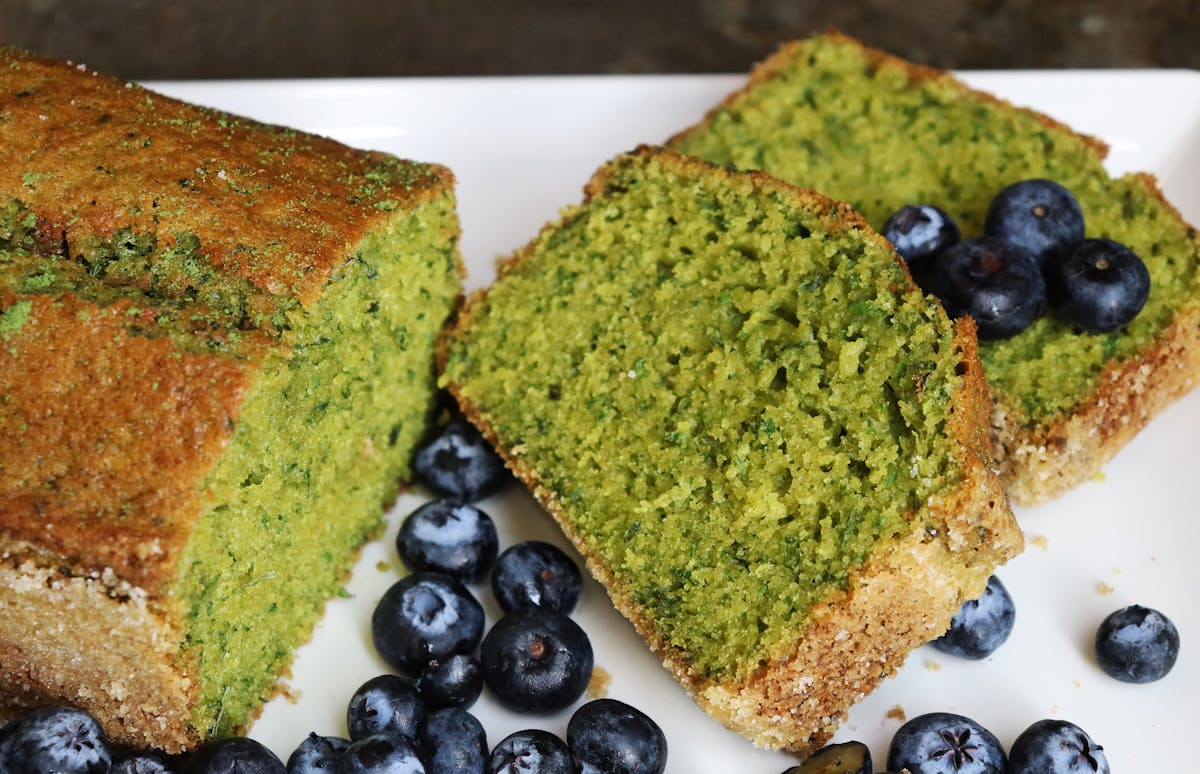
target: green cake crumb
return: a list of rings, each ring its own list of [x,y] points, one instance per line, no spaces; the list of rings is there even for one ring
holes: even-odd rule
[[[21,331],[30,315],[32,304],[27,300],[17,302],[0,312],[0,333],[6,340],[12,335]]]
[[[1131,356],[1159,337],[1180,312],[1200,304],[1200,242],[1141,175],[1109,178],[1096,147],[1060,126],[997,101],[965,94],[956,81],[919,76],[894,59],[880,63],[858,44],[838,36],[824,36],[795,45],[770,75],[717,109],[708,120],[673,140],[673,149],[718,163],[762,170],[852,204],[877,229],[902,205],[929,202],[950,213],[967,237],[980,234],[989,200],[1008,184],[1027,178],[1049,178],[1065,186],[1077,196],[1085,216],[1087,237],[1106,237],[1130,246],[1145,262],[1151,274],[1151,292],[1145,308],[1124,332],[1086,335],[1046,314],[1026,331],[1007,340],[982,342],[980,355],[995,398],[1028,423],[1044,423],[1072,410],[1092,391],[1108,363]]]
[[[444,378],[556,497],[587,553],[599,556],[691,668],[714,679],[738,678],[794,646],[814,605],[845,586],[852,574],[874,551],[912,530],[911,521],[927,502],[955,488],[960,472],[946,432],[951,395],[961,384],[950,322],[913,285],[885,241],[863,229],[844,229],[773,190],[758,191],[742,176],[709,186],[665,163],[614,162],[602,193],[543,232],[471,313],[470,326],[452,345]]]

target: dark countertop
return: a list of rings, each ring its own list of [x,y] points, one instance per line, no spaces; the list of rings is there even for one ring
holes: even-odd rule
[[[784,41],[835,26],[874,45],[919,62],[956,69],[1158,67],[1200,69],[1200,2],[1193,0],[853,0],[841,3],[804,0],[697,0],[685,2],[561,0],[557,2],[441,0],[91,0],[0,0],[0,39],[132,79],[351,76],[554,74],[559,73],[742,72]]]

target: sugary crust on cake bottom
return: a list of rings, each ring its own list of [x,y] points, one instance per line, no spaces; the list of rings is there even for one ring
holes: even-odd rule
[[[993,437],[999,459],[1001,481],[1012,498],[1023,505],[1032,505],[1055,497],[1090,479],[1162,409],[1192,389],[1200,378],[1200,311],[1189,311],[1178,315],[1173,323],[1137,357],[1111,364],[1102,374],[1099,384],[1076,410],[1054,422],[1031,429],[1025,427],[1019,413],[996,401],[991,420]]]
[[[152,746],[173,753],[195,745],[199,740],[190,723],[190,708],[194,705],[197,686],[178,667],[181,637],[137,591],[115,597],[106,578],[72,578],[27,561],[0,563],[0,713],[12,716],[30,708],[63,703],[85,709],[99,721],[112,741],[140,748]]]

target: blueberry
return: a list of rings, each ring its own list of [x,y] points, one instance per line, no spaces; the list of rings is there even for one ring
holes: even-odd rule
[[[409,569],[441,572],[466,581],[477,581],[487,573],[496,557],[498,549],[498,538],[493,520],[485,513],[471,505],[452,499],[443,499],[424,504],[408,516],[403,523],[397,536],[396,544],[400,557]]]
[[[444,429],[426,445],[419,449],[414,460],[414,470],[423,482],[440,495],[459,499],[466,502],[474,502],[498,490],[509,479],[502,460],[478,431],[461,416],[450,421]]]
[[[515,732],[504,739],[494,748],[488,762],[487,774],[577,774],[579,770],[575,764],[568,746],[559,738],[548,732],[536,729]]]
[[[175,774],[176,769],[170,765],[161,757],[155,754],[146,752],[140,752],[115,760],[108,774]]]
[[[1095,639],[1095,652],[1099,666],[1106,674],[1120,681],[1131,683],[1149,683],[1162,678],[1172,670],[1178,656],[1180,645],[1179,633],[1172,621],[1156,610],[1137,605],[1133,605],[1116,611],[1105,618],[1098,628]]]
[[[484,774],[488,757],[488,748],[485,731],[481,723],[470,713],[462,709],[450,707],[436,711],[429,716],[420,741],[426,753],[425,763],[428,774]]]
[[[884,225],[880,233],[891,242],[914,274],[922,273],[927,266],[940,251],[960,240],[960,231],[951,216],[931,204],[905,205],[892,215]]]
[[[1046,302],[1045,280],[1035,258],[1025,249],[992,237],[981,237],[962,241],[946,249],[935,258],[927,280],[927,290],[939,298],[949,316],[971,315],[977,323],[979,339],[998,339],[1012,336],[1028,327],[1041,314]]]
[[[1070,191],[1054,181],[1043,179],[1030,179],[1009,185],[997,194],[991,203],[985,217],[984,231],[986,235],[1002,239],[1025,248],[1042,264],[1051,256],[1082,240],[1084,236],[1084,216],[1076,199]]]
[[[0,769],[12,772],[57,772],[63,774],[103,774],[111,767],[111,756],[104,732],[93,718],[81,710],[65,707],[47,707],[33,712],[5,727],[0,764]]]
[[[989,578],[983,594],[977,599],[966,601],[952,619],[948,631],[930,643],[936,649],[944,653],[968,659],[978,660],[987,657],[1005,642],[1013,629],[1015,618],[1015,608],[1011,597],[999,579],[994,575]]]
[[[865,744],[856,741],[827,745],[816,752],[802,764],[787,769],[783,774],[873,774],[872,760],[869,749]]]
[[[454,654],[444,658],[431,661],[416,681],[416,687],[428,710],[439,709],[446,707],[468,708],[478,699],[483,687],[482,667],[478,659],[468,654]]]
[[[550,712],[567,707],[582,695],[590,679],[593,665],[593,651],[587,636],[579,626],[565,615],[538,608],[525,608],[508,614],[495,624],[485,637],[481,647],[481,660],[486,684],[506,707],[521,712]]]
[[[484,614],[481,605],[457,579],[437,573],[415,572],[396,583],[381,598],[372,616],[372,634],[375,647],[385,661],[401,672],[418,675],[430,660],[440,659],[455,653],[472,652],[481,639],[484,625]]]
[[[426,709],[412,681],[396,675],[380,675],[369,680],[359,687],[352,696],[347,706],[347,726],[351,740],[356,741],[370,735],[391,733],[404,735],[413,740],[417,740],[426,717]]]
[[[936,712],[922,715],[907,721],[897,730],[890,744],[887,764],[889,769],[898,771],[906,768],[913,774],[1003,774],[1005,767],[1005,754],[996,737],[973,720],[952,713]]]
[[[577,602],[583,589],[580,569],[568,555],[553,545],[538,541],[527,541],[510,546],[498,557],[492,576],[492,591],[504,612],[527,607],[539,607],[569,615]]]
[[[338,774],[425,774],[426,770],[421,761],[414,742],[406,736],[390,733],[380,733],[366,736],[353,742],[343,753]]]
[[[189,774],[286,774],[286,769],[282,761],[272,752],[258,741],[245,737],[231,737],[208,742],[192,755],[185,770]]]
[[[1086,331],[1098,333],[1118,330],[1130,322],[1143,308],[1150,292],[1150,276],[1145,264],[1132,250],[1117,242],[1107,239],[1086,239],[1069,248],[1065,253],[1048,261],[1045,270],[1049,305],[1059,319]]]
[[[597,699],[581,706],[571,717],[567,730],[567,741],[569,749],[585,771],[593,770],[607,774],[661,774],[665,771],[667,756],[667,742],[661,728],[649,717],[634,707],[614,699]]]
[[[289,756],[286,766],[288,774],[335,774],[343,752],[350,744],[350,740],[339,737],[326,736],[310,733]]]
[[[1011,747],[1008,774],[1109,774],[1110,768],[1101,748],[1081,728],[1067,721],[1046,719],[1036,722],[1018,736]]]

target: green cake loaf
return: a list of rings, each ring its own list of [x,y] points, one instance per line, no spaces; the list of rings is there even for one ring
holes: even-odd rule
[[[1112,179],[1103,168],[1105,146],[1033,111],[1020,109],[968,87],[946,73],[916,66],[874,50],[839,34],[830,34],[786,45],[752,73],[748,83],[669,143],[679,152],[746,169],[759,169],[850,203],[876,228],[904,204],[930,203],[953,215],[966,236],[980,235],[989,200],[1006,185],[1027,178],[1050,178],[1072,190],[1084,211],[1088,237],[1106,237],[1128,245],[1145,261],[1151,276],[1151,293],[1144,310],[1125,330],[1107,334],[1082,334],[1048,314],[1009,340],[980,342],[980,353],[994,399],[993,427],[1002,480],[1016,500],[1032,503],[1052,497],[1089,478],[1161,408],[1192,387],[1200,370],[1200,237],[1162,197],[1152,177],[1140,173]]]
[[[586,188],[586,198],[504,264],[496,284],[470,298],[442,345],[443,382],[568,535],[621,610],[704,710],[761,746],[811,752],[828,738],[849,705],[898,668],[908,650],[941,633],[963,601],[979,594],[993,568],[1020,549],[1021,538],[988,461],[987,396],[970,321],[955,323],[918,291],[890,246],[846,206],[764,175],[739,173],[645,147],[604,165]]]
[[[0,48],[0,454],[0,706],[9,712],[58,702],[91,711],[117,743],[179,750],[244,726],[271,694],[295,647],[308,638],[326,599],[339,593],[362,543],[382,527],[381,513],[393,501],[432,409],[434,343],[460,292],[453,177],[445,168],[349,148],[329,140],[196,107],[66,64]]]

